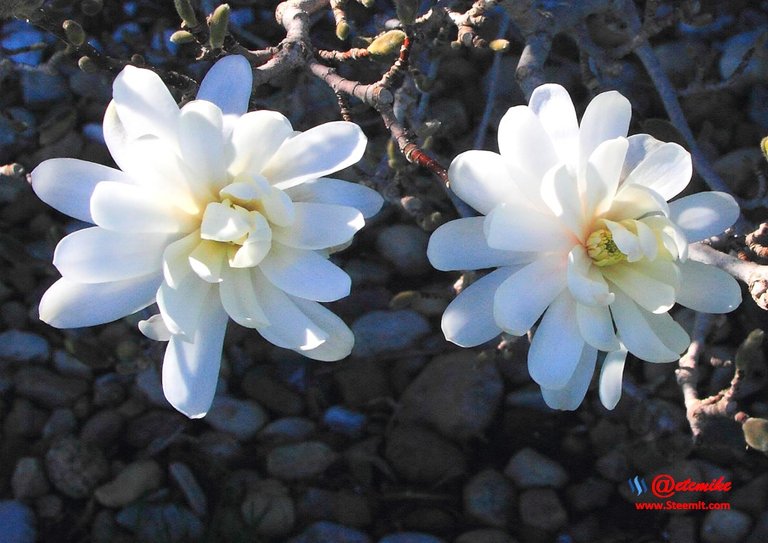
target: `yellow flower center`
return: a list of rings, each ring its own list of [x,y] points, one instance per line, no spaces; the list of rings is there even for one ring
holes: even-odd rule
[[[619,250],[614,241],[611,232],[607,229],[601,228],[591,233],[586,241],[586,246],[587,252],[596,266],[603,267],[627,261],[627,256]]]

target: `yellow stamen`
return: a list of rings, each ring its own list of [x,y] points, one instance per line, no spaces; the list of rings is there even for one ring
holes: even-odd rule
[[[626,255],[619,250],[614,241],[611,232],[606,229],[598,229],[590,234],[586,242],[586,250],[596,266],[603,267],[626,261],[627,259]]]

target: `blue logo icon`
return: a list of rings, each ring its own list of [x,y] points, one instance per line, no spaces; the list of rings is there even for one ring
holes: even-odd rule
[[[628,480],[629,485],[632,492],[639,496],[648,491],[648,486],[644,479],[638,476],[633,477]]]

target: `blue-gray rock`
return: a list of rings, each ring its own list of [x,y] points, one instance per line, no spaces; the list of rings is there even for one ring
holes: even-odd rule
[[[713,510],[707,512],[702,523],[701,530],[701,540],[705,543],[738,543],[744,540],[749,533],[752,526],[752,520],[750,516],[740,511],[734,510]]]
[[[431,269],[426,253],[429,235],[421,229],[412,225],[396,224],[382,229],[376,238],[376,247],[379,253],[394,265],[400,275],[415,276],[423,274]]]
[[[267,444],[282,444],[303,441],[312,436],[316,429],[316,425],[312,420],[300,417],[285,417],[276,420],[268,424],[257,434],[257,441]]]
[[[473,476],[465,486],[463,492],[464,512],[470,518],[484,525],[501,528],[505,527],[509,522],[512,511],[514,495],[514,490],[510,481],[506,479],[504,475],[493,469],[487,469]]]
[[[54,366],[59,373],[65,376],[74,377],[85,379],[90,379],[93,374],[92,370],[90,367],[67,352],[61,349],[54,351],[53,358]]]
[[[174,504],[152,504],[139,502],[122,509],[116,516],[117,523],[135,534],[137,540],[142,542],[189,543],[200,541],[203,535],[203,524],[188,508]]]
[[[413,310],[400,310],[396,311],[375,311],[364,314],[353,323],[351,328],[355,336],[355,344],[352,352],[352,356],[366,357],[389,351],[404,349],[413,346],[418,339],[430,332],[430,327],[426,318]]]
[[[150,366],[136,375],[135,383],[138,389],[151,404],[160,407],[169,408],[171,407],[164,395],[162,388],[161,379],[157,370],[154,366]]]
[[[17,501],[9,500],[0,501],[0,543],[34,543],[36,539],[35,519],[33,513],[29,507]]]
[[[464,439],[479,436],[491,422],[502,398],[503,386],[501,377],[492,358],[478,358],[477,354],[471,351],[463,351],[435,357],[410,384],[401,397],[399,416],[401,420],[423,423],[436,429],[444,436],[454,439]]]
[[[243,442],[251,438],[269,421],[266,412],[256,402],[225,396],[216,396],[211,408],[204,420],[216,430],[231,433]]]
[[[19,459],[15,467],[11,480],[11,485],[13,490],[13,494],[16,499],[31,499],[38,498],[46,494],[50,490],[50,486],[45,476],[42,465],[39,459],[34,457],[24,457]]]
[[[267,471],[271,476],[283,480],[295,480],[308,479],[318,476],[334,462],[338,456],[329,446],[322,442],[316,441],[305,442],[278,446],[267,454]]]
[[[560,488],[568,482],[568,474],[561,465],[530,448],[524,448],[517,452],[509,461],[504,471],[505,475],[514,481],[519,488],[548,487]]]
[[[553,489],[547,488],[537,488],[527,490],[520,495],[519,516],[522,521],[529,526],[547,531],[554,531],[565,526],[568,522],[568,515],[557,494]]]
[[[27,366],[18,370],[15,376],[15,385],[16,391],[20,396],[28,398],[40,404],[50,408],[71,406],[80,397],[88,391],[88,383],[84,380],[60,376],[41,367]]]
[[[400,533],[388,535],[380,539],[378,543],[445,543],[445,540],[432,535],[416,532],[402,532]]]
[[[9,50],[22,50],[27,47],[39,43],[50,42],[49,36],[20,20],[11,20],[2,24],[0,45]],[[38,65],[42,58],[43,50],[30,50],[8,56],[9,58],[16,63],[32,66]]]
[[[0,357],[15,362],[26,362],[46,360],[50,354],[50,348],[47,340],[40,336],[32,333],[15,330],[10,330],[0,333]]]
[[[287,543],[371,543],[371,539],[363,532],[335,523],[324,521],[320,521],[311,525],[303,532],[299,535],[289,540]]]
[[[454,543],[515,543],[511,536],[502,530],[494,529],[479,529],[463,533],[454,540]]]
[[[385,456],[395,470],[408,481],[419,483],[431,484],[452,479],[466,472],[466,461],[460,449],[438,434],[424,427],[413,425],[399,425],[388,434],[385,450]]]
[[[368,418],[362,413],[347,408],[342,406],[332,406],[326,410],[323,416],[323,424],[332,431],[351,437],[356,437],[362,434]]]

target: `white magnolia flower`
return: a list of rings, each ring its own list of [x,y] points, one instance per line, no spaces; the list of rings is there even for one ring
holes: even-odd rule
[[[454,193],[484,216],[454,220],[438,228],[429,241],[428,256],[438,270],[496,269],[462,291],[443,313],[442,328],[448,339],[464,347],[482,344],[503,332],[524,335],[541,318],[531,343],[527,366],[549,406],[573,410],[582,402],[595,368],[598,351],[607,352],[601,369],[599,391],[603,405],[612,409],[620,399],[622,374],[627,351],[649,362],[675,361],[690,343],[688,335],[667,312],[677,303],[705,313],[731,312],[742,300],[739,286],[730,274],[687,259],[687,245],[725,231],[738,217],[738,205],[727,193],[704,192],[667,203],[688,185],[692,172],[690,155],[678,144],[661,142],[644,133],[626,138],[632,110],[628,100],[616,92],[604,92],[589,103],[579,127],[572,101],[564,88],[550,84],[535,89],[528,106],[512,107],[501,120],[498,135],[500,154],[475,149],[457,156],[448,170]]]
[[[350,291],[350,277],[327,259],[330,252],[344,245],[382,205],[382,198],[371,189],[345,181],[323,177],[359,161],[367,141],[357,124],[333,121],[302,133],[294,131],[285,116],[271,111],[247,112],[253,76],[248,62],[241,56],[228,56],[214,65],[202,82],[196,99],[179,108],[160,78],[151,71],[128,66],[117,76],[104,121],[104,137],[119,170],[75,159],[51,159],[38,166],[32,173],[32,187],[42,200],[67,215],[97,225],[66,236],[55,249],[54,263],[63,276],[44,295],[40,304],[40,319],[59,328],[83,327],[112,321],[157,303],[161,313],[138,325],[149,338],[169,341],[163,364],[163,387],[170,404],[192,418],[206,415],[217,385],[223,339],[228,319],[258,331],[267,341],[317,360],[338,360],[350,354],[354,336],[341,319],[318,303],[344,298]]]

